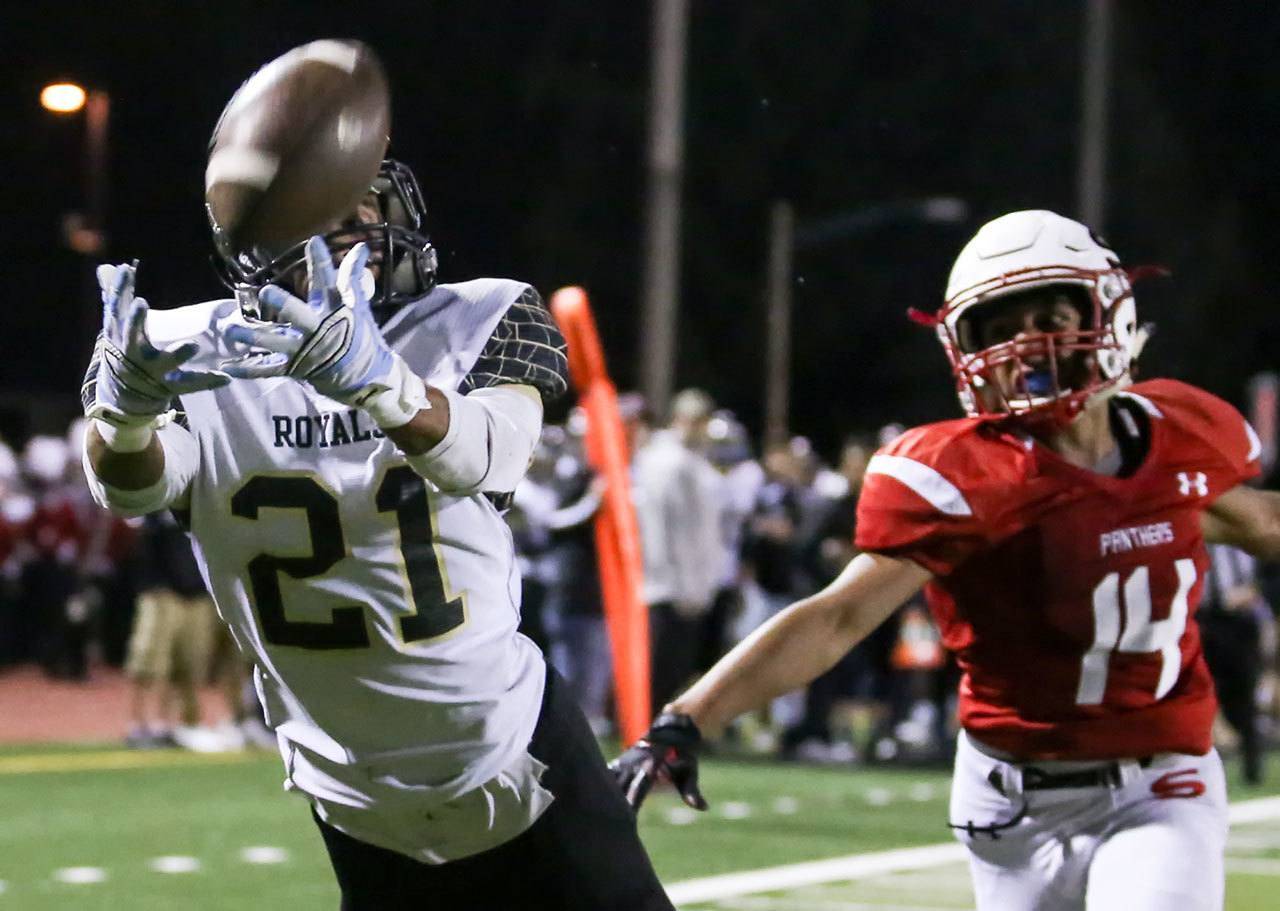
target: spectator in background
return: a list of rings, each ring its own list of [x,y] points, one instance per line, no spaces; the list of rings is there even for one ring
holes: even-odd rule
[[[66,480],[69,452],[66,441],[60,437],[40,435],[31,438],[24,449],[22,467],[36,504],[27,530],[32,552],[22,571],[21,582],[24,603],[22,618],[25,631],[19,634],[49,676],[62,679],[84,679],[87,673],[83,657],[83,637],[80,629],[88,620],[88,606],[81,599],[72,600],[80,584],[79,565],[87,532]]]
[[[582,411],[573,411],[567,429],[556,425],[545,426],[524,481],[517,487],[508,520],[512,525],[525,584],[524,604],[528,605],[531,594],[541,607],[540,629],[545,629],[545,643],[539,643],[564,679],[596,735],[609,729],[608,701],[611,665],[596,558],[593,521],[601,503],[602,486],[586,463],[581,444],[585,427]],[[521,630],[531,636],[529,616],[522,610]]]
[[[220,623],[197,566],[187,534],[169,510],[144,516],[140,541],[142,560],[136,611],[125,670],[131,684],[131,720],[126,743],[142,748],[177,744],[203,753],[221,749],[225,743],[217,733],[202,727],[198,688],[208,677]],[[177,724],[172,716],[176,702]]]
[[[763,616],[752,618],[748,632],[787,603],[792,594],[802,587],[798,567],[798,536],[802,515],[802,471],[789,444],[777,444],[767,448],[763,459],[764,477],[744,526],[743,541],[744,567],[764,598]]]
[[[565,445],[556,461],[553,483],[554,507],[544,518],[549,537],[548,555],[552,581],[548,591],[547,614],[555,632],[550,655],[553,664],[560,670],[597,736],[609,732],[608,702],[612,664],[604,612],[595,538],[595,519],[603,500],[604,482],[587,464],[584,450],[585,416],[578,410],[570,417]]]
[[[764,479],[744,528],[743,551],[744,569],[749,581],[744,590],[745,608],[736,625],[735,638],[739,640],[782,609],[801,592],[803,585],[799,562],[799,531],[804,515],[805,468],[800,464],[804,454],[787,443],[770,445],[764,455]],[[803,712],[803,693],[799,691],[780,696],[771,703],[771,721],[775,729],[783,730],[798,722]]]
[[[21,661],[28,657],[25,640],[23,635],[26,625],[21,594],[20,578],[24,564],[29,555],[28,528],[35,511],[35,502],[26,489],[21,476],[18,461],[10,447],[0,442],[0,667]]]
[[[823,587],[836,577],[857,552],[853,543],[856,521],[857,503],[867,465],[876,445],[872,441],[860,435],[851,435],[844,440],[836,473],[843,484],[826,502],[813,533],[801,543],[802,558],[817,587]]]
[[[618,411],[623,423],[628,455],[633,462],[637,453],[647,445],[654,431],[654,419],[646,401],[640,392],[623,392],[618,395],[617,400]]]
[[[720,410],[713,414],[707,429],[707,456],[724,480],[719,486],[721,497],[721,530],[724,564],[713,605],[706,618],[696,668],[700,673],[708,669],[737,641],[731,635],[732,624],[743,611],[742,585],[743,581],[742,553],[744,525],[753,508],[760,488],[764,481],[764,470],[753,457],[746,429],[730,411]]]
[[[545,654],[550,654],[551,636],[545,614],[547,597],[552,581],[553,568],[548,553],[550,538],[545,522],[546,517],[555,507],[556,494],[553,485],[557,459],[564,446],[565,432],[561,426],[551,424],[545,426],[533,451],[527,473],[513,493],[511,505],[505,517],[512,532],[514,549],[521,582],[520,622],[519,631],[533,640]]]
[[[701,389],[686,389],[673,398],[671,423],[666,429],[654,432],[634,457],[634,485],[644,565],[643,600],[649,605],[653,660],[652,697],[655,705],[665,704],[693,673],[699,652],[705,618],[710,610],[725,563],[721,531],[723,506],[722,478],[704,454],[707,427],[715,404]]]
[[[1198,616],[1204,654],[1214,680],[1222,715],[1238,735],[1244,781],[1257,785],[1262,781],[1262,754],[1258,722],[1257,689],[1264,665],[1274,661],[1276,646],[1275,620],[1269,605],[1264,601],[1259,590],[1256,558],[1228,544],[1213,544],[1208,547],[1210,567]]]
[[[837,700],[854,697],[873,705],[871,727],[878,725],[889,697],[890,656],[897,638],[897,623],[889,622],[882,625],[827,672],[813,681],[807,690],[803,717],[783,733],[781,754],[816,761],[852,761],[856,756],[851,742],[832,738],[831,715]],[[799,556],[816,591],[831,583],[857,553],[854,544],[857,502],[866,468],[875,447],[871,440],[857,435],[848,437],[842,446],[837,475],[843,483],[836,497],[826,499],[815,523],[798,543]]]

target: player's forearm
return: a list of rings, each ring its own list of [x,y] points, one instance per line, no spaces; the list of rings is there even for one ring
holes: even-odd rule
[[[83,464],[90,491],[99,504],[121,515],[141,515],[171,506],[185,496],[200,465],[199,446],[194,436],[185,428],[171,422],[158,427],[144,447],[136,452],[128,452],[129,446],[112,447],[92,421],[85,438]]]
[[[411,467],[440,490],[457,495],[469,495],[479,492],[505,493],[513,490],[525,471],[541,430],[542,406],[538,392],[531,387],[513,384],[478,389],[466,396],[427,387],[431,408],[421,410],[404,426],[386,429],[388,436],[403,450]]]
[[[153,435],[150,441],[144,449],[134,452],[118,452],[110,448],[101,436],[95,422],[90,421],[86,437],[86,446],[89,463],[93,471],[104,484],[122,490],[140,490],[155,485],[163,476],[165,465],[164,450],[158,436]]]
[[[1280,561],[1280,492],[1258,490],[1241,485],[1225,493],[1214,502],[1202,516],[1202,526],[1205,540],[1210,543],[1224,543],[1238,547],[1260,559]]]
[[[1265,507],[1265,516],[1257,528],[1253,529],[1245,549],[1260,559],[1275,561],[1280,559],[1280,492],[1272,491],[1258,491]]]
[[[449,428],[450,410],[448,400],[440,390],[428,385],[426,389],[427,397],[431,407],[422,409],[406,424],[392,428],[383,428],[388,438],[392,440],[402,452],[409,456],[419,455],[433,448],[443,440]]]
[[[868,622],[866,632],[841,627],[834,611],[828,609],[815,597],[793,605],[764,623],[738,645],[687,691],[667,706],[665,710],[689,715],[707,737],[715,737],[728,722],[745,712],[767,704],[771,699],[804,686],[834,665],[840,658],[875,626]]]

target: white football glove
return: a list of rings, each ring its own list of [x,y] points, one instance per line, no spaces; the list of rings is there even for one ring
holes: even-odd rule
[[[196,342],[181,343],[162,350],[151,344],[145,324],[149,308],[145,299],[135,296],[136,266],[123,264],[116,266],[104,264],[98,267],[97,276],[103,303],[103,328],[96,345],[95,356],[98,363],[94,399],[86,408],[86,417],[99,421],[127,437],[140,449],[149,442],[151,430],[161,424],[175,396],[220,387],[231,381],[229,376],[217,371],[183,370],[181,366],[198,352]]]
[[[322,238],[314,235],[305,246],[309,293],[306,302],[275,285],[266,285],[257,292],[263,323],[248,326],[232,325],[225,330],[229,343],[248,352],[225,367],[227,373],[238,378],[259,378],[287,375],[311,384],[318,393],[339,402],[367,410],[381,428],[393,428],[407,423],[421,409],[430,408],[423,380],[387,345],[374,318],[363,281],[368,254],[367,244],[359,243],[346,254],[335,275],[332,258]]]

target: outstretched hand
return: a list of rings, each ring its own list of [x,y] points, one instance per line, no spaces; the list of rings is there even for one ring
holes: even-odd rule
[[[230,376],[222,372],[183,369],[183,365],[198,352],[197,342],[185,342],[161,350],[151,342],[146,325],[149,308],[145,299],[135,296],[136,265],[103,265],[98,266],[97,274],[103,305],[103,325],[95,353],[98,363],[93,400],[86,405],[86,416],[119,427],[141,427],[152,423],[169,408],[174,397],[186,393],[216,388],[230,382]]]
[[[276,285],[266,285],[257,292],[264,323],[255,325],[231,325],[225,336],[245,353],[227,365],[227,373],[238,378],[258,378],[286,375],[308,382],[322,395],[348,404],[359,405],[367,398],[388,388],[394,357],[376,324],[362,280],[369,253],[366,243],[356,244],[345,256],[336,273],[330,252],[321,236],[310,238],[305,248],[308,282],[306,301]]]
[[[665,713],[658,716],[649,730],[631,747],[609,764],[631,808],[638,809],[656,781],[670,781],[686,804],[695,809],[706,810],[708,805],[699,790],[697,756],[701,743],[701,734],[692,719],[685,714]]]

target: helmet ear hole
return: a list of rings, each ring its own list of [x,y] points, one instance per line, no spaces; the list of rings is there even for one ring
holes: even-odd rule
[[[1136,309],[1132,297],[1122,299],[1107,311],[1103,313],[1104,326],[1110,325],[1110,333],[1113,337],[1111,346],[1099,351],[1098,357],[1099,368],[1106,379],[1115,379],[1125,372],[1136,355],[1135,344],[1140,347],[1137,330]]]
[[[957,345],[962,352],[971,353],[978,350],[978,331],[973,317],[967,315],[956,321],[955,329]]]
[[[403,294],[422,294],[433,285],[437,264],[436,252],[433,247],[427,246],[426,248],[402,257],[395,267],[392,277],[392,291]]]

